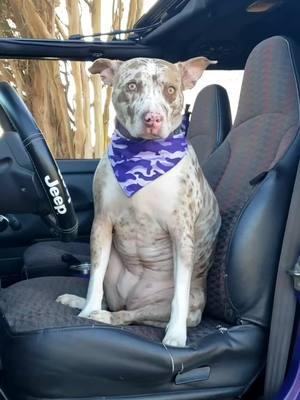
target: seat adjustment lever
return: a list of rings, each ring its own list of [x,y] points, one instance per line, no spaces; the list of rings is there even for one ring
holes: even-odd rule
[[[6,230],[8,228],[9,224],[9,219],[3,215],[0,215],[0,232],[2,232]]]
[[[177,374],[175,378],[175,384],[179,385],[180,384],[185,384],[190,383],[207,380],[209,378],[210,372],[210,368],[209,366],[206,366],[198,368],[185,372],[182,372]]]
[[[290,276],[292,276],[294,283],[294,288],[296,291],[300,291],[300,255],[296,263],[292,268],[287,271]]]

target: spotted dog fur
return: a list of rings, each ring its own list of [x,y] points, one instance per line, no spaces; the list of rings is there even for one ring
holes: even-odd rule
[[[187,326],[194,326],[200,323],[206,299],[206,278],[211,262],[216,238],[221,222],[217,201],[203,174],[193,149],[189,146],[187,155],[171,170],[129,198],[124,194],[115,177],[107,155],[101,160],[94,177],[94,193],[95,215],[91,236],[91,256],[92,266],[87,299],[68,294],[60,296],[57,301],[82,310],[79,316],[117,325],[136,323],[167,327],[163,344],[175,346],[185,346]],[[145,128],[144,115],[149,112],[157,113],[163,117],[158,137],[165,138],[180,125],[183,105],[183,90],[193,87],[205,68],[211,63],[207,58],[199,57],[182,63],[172,64],[162,60],[137,58],[125,62],[97,59],[90,69],[91,73],[100,73],[103,82],[113,86],[113,102],[118,119],[126,128],[132,137],[154,139],[151,130]],[[104,297],[107,307],[103,302]]]

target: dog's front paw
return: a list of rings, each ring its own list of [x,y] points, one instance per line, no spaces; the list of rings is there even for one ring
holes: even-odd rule
[[[91,302],[93,303],[86,303],[85,307],[82,310],[78,316],[82,318],[86,318],[89,319],[91,314],[96,313],[94,312],[99,312],[101,309],[101,304],[95,303]]]
[[[56,302],[69,306],[69,307],[78,309],[82,309],[84,308],[86,303],[86,299],[80,297],[75,295],[69,294],[65,294],[60,296],[56,299]]]
[[[107,324],[111,324],[112,320],[112,313],[108,311],[104,310],[98,310],[100,311],[95,311],[89,314],[88,318],[93,320]]]
[[[186,345],[186,341],[187,337],[186,328],[183,329],[179,329],[179,328],[175,326],[174,328],[170,326],[170,327],[167,328],[166,334],[163,340],[163,344],[168,346],[181,347],[185,347]]]

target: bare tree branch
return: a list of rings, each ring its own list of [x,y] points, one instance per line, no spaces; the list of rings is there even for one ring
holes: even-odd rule
[[[63,25],[61,21],[56,14],[55,19],[55,21],[57,30],[61,35],[64,40],[67,40],[68,38],[68,34],[66,30],[65,25]]]

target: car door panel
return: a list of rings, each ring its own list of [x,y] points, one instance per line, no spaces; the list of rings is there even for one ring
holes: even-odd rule
[[[48,225],[45,222],[40,216],[32,214],[6,214],[9,219],[14,218],[16,223],[15,229],[9,227],[4,231],[0,233],[0,276],[2,279],[11,274],[16,274],[20,272],[23,264],[22,257],[24,250],[34,242],[42,240],[57,240],[52,228]],[[93,219],[93,205],[92,186],[94,173],[99,161],[100,160],[59,160],[57,161],[70,193],[78,219],[79,226],[78,235],[78,240],[88,240]]]

